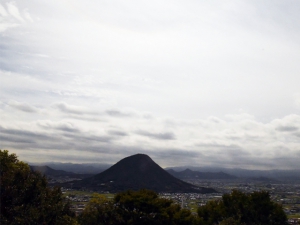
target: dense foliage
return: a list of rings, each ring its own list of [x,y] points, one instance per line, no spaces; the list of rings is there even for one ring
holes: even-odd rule
[[[85,224],[98,225],[102,224],[131,225],[138,225],[142,224],[147,225],[158,225],[162,224],[169,225],[186,225],[196,223],[196,217],[192,216],[191,212],[185,209],[181,209],[179,205],[175,204],[170,200],[160,198],[156,192],[144,189],[139,191],[127,191],[116,194],[113,201],[108,201],[99,195],[97,200],[93,198],[79,218],[80,224]]]
[[[28,165],[18,160],[16,154],[11,154],[6,150],[0,150],[0,168],[1,202],[0,224],[46,224],[64,224],[64,225],[77,223],[72,217],[72,213],[69,207],[69,203],[65,201],[59,188],[52,188],[48,187],[46,178],[39,173],[31,171]]]
[[[220,201],[212,201],[208,202],[205,206],[198,208],[198,214],[202,221],[202,225],[207,225],[220,224],[225,225],[229,224],[234,225],[282,225],[287,224],[287,218],[282,208],[282,206],[272,201],[271,201],[269,193],[264,191],[255,192],[248,194],[235,190],[230,194],[224,194]]]
[[[141,225],[217,225],[283,225],[287,224],[287,218],[283,210],[281,205],[271,201],[269,193],[264,191],[250,193],[248,194],[235,190],[232,193],[223,195],[222,199],[208,202],[206,205],[198,208],[198,215],[193,215],[188,209],[183,209],[171,200],[160,198],[156,192],[144,189],[137,191],[130,190],[116,194],[113,200],[109,200],[101,194],[93,194],[91,200],[86,206],[82,214],[75,218],[69,207],[70,206],[63,196],[59,188],[52,188],[48,187],[46,178],[39,173],[31,171],[28,165],[18,160],[16,154],[10,154],[5,150],[0,150],[0,164],[1,204],[0,225],[13,224],[50,224],[67,225],[71,224],[94,225]]]

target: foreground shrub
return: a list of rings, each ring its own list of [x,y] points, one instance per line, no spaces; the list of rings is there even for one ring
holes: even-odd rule
[[[1,225],[12,224],[50,224],[62,224],[66,225],[71,224],[76,224],[73,214],[70,210],[69,203],[64,199],[60,188],[52,188],[48,187],[46,178],[39,173],[31,170],[28,164],[18,160],[16,154],[11,154],[6,150],[0,150],[0,178],[1,202],[0,223]]]
[[[287,218],[282,208],[282,206],[272,201],[271,201],[269,193],[265,191],[255,192],[248,194],[235,190],[230,194],[223,194],[221,201],[213,201],[209,202],[204,206],[198,208],[198,214],[202,221],[202,225],[224,224],[222,225],[229,224],[236,225],[234,224],[255,225],[283,225],[287,224]]]

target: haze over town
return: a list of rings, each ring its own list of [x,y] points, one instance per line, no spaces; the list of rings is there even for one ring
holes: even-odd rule
[[[200,1],[104,1],[54,0],[50,1],[30,0],[0,0],[0,148],[16,153],[20,160],[31,162],[115,163],[124,157],[138,153],[146,153],[161,166],[208,166],[237,167],[251,169],[299,169],[300,161],[300,63],[300,2],[289,0],[270,0],[266,1],[250,0]]]

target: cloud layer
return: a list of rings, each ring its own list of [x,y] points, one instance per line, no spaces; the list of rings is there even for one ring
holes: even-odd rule
[[[0,100],[0,148],[15,151],[26,161],[115,162],[123,157],[140,152],[148,154],[163,166],[184,165],[210,165],[251,168],[297,168],[300,162],[300,94],[299,90],[300,30],[299,2],[293,1],[239,1],[235,0],[202,2],[156,1],[111,2],[107,1],[47,1],[30,0],[15,1],[5,0],[0,3]]]
[[[181,165],[190,165],[201,166],[208,165],[232,167],[257,168],[263,169],[268,168],[283,168],[288,169],[297,168],[300,162],[299,144],[300,140],[300,116],[296,114],[273,120],[268,123],[258,122],[253,116],[244,113],[227,115],[222,119],[215,117],[199,120],[183,120],[171,118],[160,118],[141,112],[124,112],[114,110],[115,114],[109,114],[105,111],[95,112],[91,110],[70,105],[62,102],[45,107],[31,106],[19,102],[9,103],[1,102],[5,112],[6,120],[1,122],[0,132],[2,147],[15,151],[22,156],[33,161],[48,160],[56,160],[83,162],[107,162],[112,163],[123,157],[140,152],[148,154],[164,166]],[[23,118],[23,121],[14,121],[14,117]],[[63,110],[59,107],[52,107],[64,105],[63,109],[77,109],[75,110]],[[119,115],[132,115],[130,116],[114,116]]]

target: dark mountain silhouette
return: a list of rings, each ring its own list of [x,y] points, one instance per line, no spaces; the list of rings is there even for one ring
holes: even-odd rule
[[[178,167],[170,167],[166,168],[166,170],[170,170],[171,169],[175,171],[181,171],[186,169],[190,169],[194,171],[205,172],[219,172],[221,171],[227,174],[240,178],[245,179],[243,178],[264,177],[274,179],[280,181],[285,181],[289,182],[300,181],[300,169],[288,170],[272,169],[274,170],[254,170],[238,168],[234,168],[212,167],[201,167],[185,166],[182,166]]]
[[[216,192],[213,188],[208,188],[198,187],[180,180],[172,176],[153,161],[148,155],[142,154],[135,154],[137,155],[130,156],[123,159],[105,171],[89,178],[78,181],[72,183],[73,188],[81,188],[100,191],[106,191],[115,192],[127,190],[138,190],[144,188],[156,191],[157,192],[182,192],[212,193]]]
[[[175,177],[181,179],[235,179],[238,177],[221,172],[205,172],[193,171],[189,169],[186,169],[182,171],[178,172],[172,169],[165,170]]]
[[[67,172],[71,172],[79,174],[97,174],[101,172],[102,172],[112,166],[108,164],[98,163],[71,163],[51,162],[44,162],[42,163],[29,163],[30,165],[37,166],[42,166],[46,165],[53,169],[58,170],[62,170]]]
[[[50,168],[52,167],[46,166],[30,166],[31,170],[39,172],[47,177],[52,178],[66,177],[73,178],[77,178],[81,179],[86,178],[91,176],[93,175],[87,174],[79,174],[71,172],[67,172],[62,170],[57,170]]]

